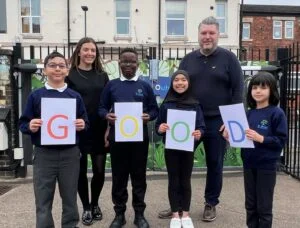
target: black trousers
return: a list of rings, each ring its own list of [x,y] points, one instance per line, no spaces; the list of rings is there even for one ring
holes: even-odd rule
[[[132,186],[132,205],[136,213],[143,214],[146,207],[144,200],[147,186],[146,181],[146,169],[148,153],[149,140],[146,139],[142,142],[117,142],[111,141],[110,144],[111,161],[112,173],[112,200],[114,205],[114,209],[116,214],[123,214],[126,210],[126,205],[128,198],[128,194],[127,187],[129,176],[131,180]]]
[[[250,228],[272,228],[272,219],[273,215],[272,213],[273,201],[274,189],[276,182],[276,170],[271,170],[249,169],[244,169],[244,175],[245,197],[245,204],[247,216],[247,226]]]
[[[202,140],[204,146],[207,169],[206,183],[205,192],[205,199],[206,203],[214,206],[219,203],[219,197],[221,193],[222,188],[223,170],[223,165],[224,157],[226,150],[226,141],[219,132],[219,129],[223,123],[221,117],[217,116],[218,117],[205,117],[206,131]]]
[[[192,152],[181,151],[175,150],[165,149],[165,158],[168,174],[168,183],[169,181],[168,190],[168,195],[171,208],[172,212],[178,212],[179,210],[188,211],[190,210],[191,194],[192,193],[191,188],[191,176],[193,167],[194,153]]]

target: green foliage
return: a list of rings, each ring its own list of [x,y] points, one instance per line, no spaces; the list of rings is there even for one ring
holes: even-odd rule
[[[242,166],[242,162],[240,154],[240,150],[239,148],[235,148],[229,147],[231,148],[228,148],[226,153],[224,157],[224,166]]]
[[[92,163],[90,155],[88,154],[87,160],[88,162],[88,167],[87,165],[88,169],[92,169]]]
[[[139,69],[142,73],[144,75],[148,75],[149,69],[150,68],[148,63],[145,61],[141,61],[139,64]]]
[[[178,69],[178,61],[176,60],[169,60],[168,62],[169,74],[170,76],[174,74],[173,73]]]
[[[106,168],[111,168],[111,160],[110,153],[107,153],[106,162]]]
[[[31,59],[31,63],[34,64],[40,64],[41,62],[41,60],[39,59]]]
[[[194,167],[205,167],[206,165],[205,158],[205,154],[203,146],[203,143],[201,143],[197,148],[194,154]]]
[[[109,169],[111,168],[111,158],[109,153],[107,153],[106,162],[106,166],[105,167]],[[90,155],[88,155],[88,169],[92,169],[92,163]]]
[[[154,150],[149,151],[153,153],[153,154],[149,156],[148,155],[148,159],[150,157],[151,158],[150,163],[150,164],[154,165],[152,167],[148,167],[156,170],[160,170],[164,168],[165,168],[165,164],[164,149],[164,145],[162,141],[161,141],[157,143],[153,143],[154,145]]]
[[[110,80],[114,79],[119,77],[119,70],[118,63],[119,62],[110,60],[106,62],[105,61],[104,68],[105,72],[107,73]]]
[[[46,80],[47,79],[43,76],[37,75],[38,74],[33,74],[32,79],[32,90],[43,87]]]
[[[179,64],[179,61],[177,60],[163,60],[159,61],[159,75],[162,76],[169,76],[173,74],[178,68]]]

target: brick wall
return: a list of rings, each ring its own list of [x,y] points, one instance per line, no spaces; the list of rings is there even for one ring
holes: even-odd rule
[[[265,59],[265,49],[270,49],[270,61],[274,61],[277,60],[277,48],[281,47],[285,47],[294,44],[292,43],[300,42],[300,17],[284,17],[262,16],[247,16],[243,18],[243,22],[246,22],[250,23],[250,40],[242,40],[242,45],[247,51],[247,58],[251,59],[252,55],[254,59],[258,60],[260,55],[260,59],[263,60]],[[282,39],[273,39],[273,22],[274,20],[278,21],[282,21]],[[290,21],[288,20],[294,21],[294,39],[285,39],[285,21]]]
[[[13,130],[13,135],[15,135],[14,122],[14,118],[13,105],[14,101],[13,90],[13,84],[10,75],[11,60],[12,52],[8,50],[1,50],[0,48],[0,107],[3,108],[10,108],[11,110],[10,116],[11,126],[8,126],[14,129]],[[2,166],[3,167],[8,167],[12,162],[12,151],[11,149],[3,151],[0,151],[0,178],[14,178],[15,176],[15,171],[1,171]],[[13,139],[12,135],[10,135],[9,140],[9,145],[12,145]]]

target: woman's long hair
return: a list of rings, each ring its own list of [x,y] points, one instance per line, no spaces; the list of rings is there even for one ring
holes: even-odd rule
[[[76,46],[76,47],[72,55],[70,60],[71,66],[71,68],[75,68],[77,69],[80,63],[80,58],[79,54],[83,44],[88,43],[92,43],[95,45],[96,51],[96,57],[93,63],[92,64],[92,69],[97,70],[95,71],[100,72],[104,71],[104,70],[103,66],[101,62],[102,62],[100,55],[100,53],[96,43],[94,39],[89,37],[85,37],[81,39],[80,39]]]

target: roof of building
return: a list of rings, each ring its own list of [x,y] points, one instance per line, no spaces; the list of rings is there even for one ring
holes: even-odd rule
[[[276,5],[252,5],[244,4],[242,7],[242,11],[244,16],[251,15],[270,16],[300,16],[300,6],[296,6]]]

